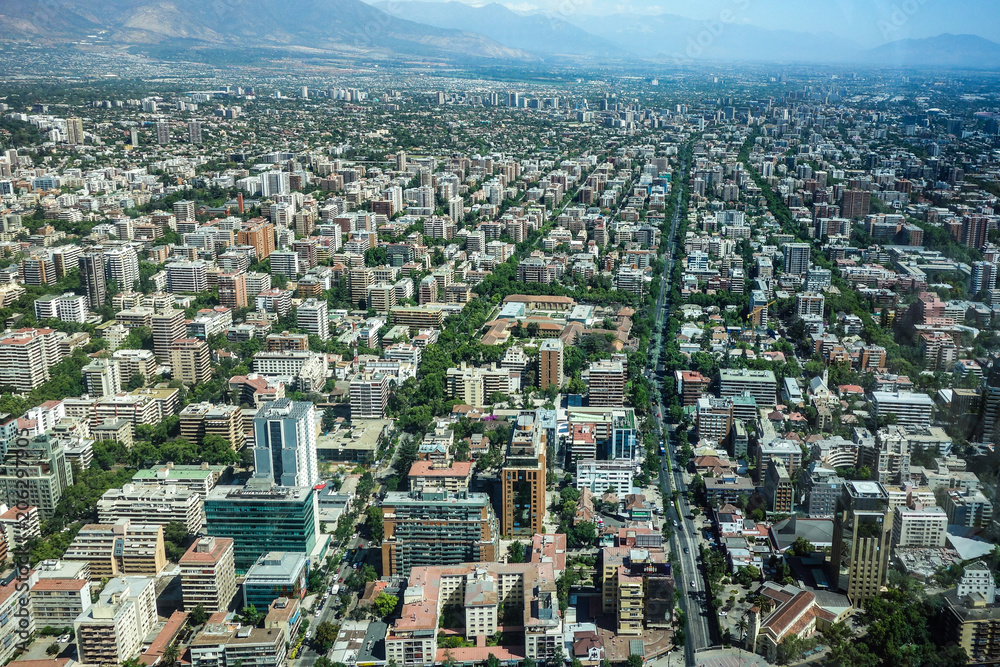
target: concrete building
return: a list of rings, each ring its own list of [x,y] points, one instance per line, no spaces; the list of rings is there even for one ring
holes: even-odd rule
[[[168,463],[162,466],[137,471],[133,476],[132,482],[147,485],[157,484],[163,486],[176,486],[188,489],[199,495],[203,500],[215,486],[228,467],[224,465],[212,466],[207,463],[203,463],[199,465],[176,465],[172,463]]]
[[[9,508],[25,502],[37,508],[42,518],[47,519],[53,517],[57,506],[69,486],[73,484],[72,467],[66,457],[64,447],[59,441],[44,434],[33,439],[23,438],[14,442],[17,449],[8,449],[0,466],[0,498]]]
[[[382,559],[382,572],[388,576],[408,576],[412,567],[437,565],[441,566],[494,561],[499,555],[499,523],[487,493],[450,492],[440,488],[426,487],[422,491],[400,492],[388,492],[382,503],[383,524]]]
[[[623,364],[619,361],[602,360],[591,363],[589,367],[588,383],[589,405],[593,407],[602,407],[606,406],[619,407],[624,405],[627,374]]]
[[[804,277],[811,266],[811,246],[807,243],[787,243],[782,247],[784,260],[783,271],[786,273]]]
[[[269,480],[277,485],[289,487],[302,486],[315,486],[319,481],[319,472],[317,458],[317,435],[319,426],[314,405],[308,402],[295,402],[285,398],[265,404],[254,417],[254,477]]]
[[[287,660],[288,643],[282,628],[255,628],[211,619],[192,640],[190,647],[191,667],[223,667],[240,664],[244,667],[285,667]]]
[[[610,491],[615,494],[621,499],[632,492],[635,468],[632,462],[626,460],[620,461],[585,459],[577,462],[575,486],[578,490],[589,489],[597,498]]]
[[[122,519],[128,519],[140,524],[157,524],[164,525],[173,522],[184,524],[189,534],[196,534],[201,530],[203,523],[203,500],[199,495],[183,487],[139,484],[129,483],[122,487],[107,490],[97,502],[98,522],[102,524],[113,524]]]
[[[301,303],[296,311],[297,324],[309,334],[314,335],[325,341],[330,339],[329,316],[328,305],[325,300],[310,298]]]
[[[89,581],[85,578],[62,578],[49,577],[38,579],[31,587],[29,594],[30,608],[36,628],[52,627],[57,628],[71,628],[78,616],[87,612],[93,603],[90,591]]]
[[[184,311],[178,310],[166,310],[151,315],[150,322],[153,338],[154,353],[163,362],[171,361],[171,351],[175,342],[184,338],[186,334],[186,324]]]
[[[388,375],[380,372],[364,372],[356,374],[351,380],[349,387],[351,407],[351,419],[384,419],[390,391],[390,379]]]
[[[933,409],[933,400],[926,394],[903,391],[888,392],[884,391],[873,391],[872,396],[872,405],[876,419],[881,419],[890,415],[895,415],[896,424],[902,426],[913,426],[925,428],[930,426]]]
[[[206,436],[215,435],[227,441],[236,450],[243,446],[245,439],[242,410],[238,406],[216,405],[206,402],[189,404],[179,413],[181,437],[188,439],[192,443],[202,443]]]
[[[979,489],[963,491],[958,489],[946,491],[944,510],[948,517],[948,523],[968,527],[984,528],[990,525],[992,520],[993,507],[991,502]]]
[[[565,355],[563,342],[559,339],[545,339],[539,349],[538,374],[539,387],[544,390],[553,385],[560,389],[565,383],[564,366]]]
[[[474,640],[494,635],[501,624],[523,628],[523,636],[512,640],[531,660],[546,661],[563,647],[563,622],[555,586],[556,579],[552,563],[527,563],[519,564],[479,563],[444,567],[415,567],[410,575],[405,589],[401,614],[389,628],[385,640],[386,658],[403,667],[414,667],[436,662],[439,620],[445,607],[460,609],[464,616],[465,637]]]
[[[1000,663],[1000,606],[986,600],[981,594],[961,596],[955,593],[945,595],[945,626],[943,630],[947,638],[965,650],[970,665],[992,665]]]
[[[505,463],[501,471],[502,498],[501,531],[502,535],[531,535],[544,532],[543,522],[546,510],[546,467],[547,435],[541,424],[541,415],[537,412],[521,411],[513,425],[511,440],[508,444]]]
[[[675,585],[668,557],[662,548],[607,547],[602,549],[598,570],[602,593],[602,605],[604,612],[614,616],[617,635],[641,635],[645,629],[660,629],[669,627],[673,619],[673,601]]]
[[[709,440],[718,444],[723,444],[728,442],[733,423],[733,401],[728,398],[721,398],[703,397],[697,400],[696,427],[698,440]]]
[[[876,596],[884,588],[887,576],[892,528],[888,506],[888,494],[879,482],[848,481],[844,483],[834,518],[834,534],[831,564],[833,579],[840,590],[845,592],[852,603],[857,606],[867,599]]]
[[[946,544],[948,517],[944,510],[938,507],[911,509],[898,505],[894,510],[892,533],[892,544],[894,548],[904,547],[944,548]]]
[[[786,468],[782,462],[775,458],[771,458],[768,463],[764,481],[764,494],[768,501],[770,512],[788,514],[792,512],[794,499],[794,490],[792,481]]]
[[[236,582],[233,539],[210,537],[196,538],[179,562],[181,573],[181,586],[184,608],[189,612],[200,603],[208,613],[226,612],[235,595],[237,587]]]
[[[95,359],[82,368],[81,373],[83,377],[87,393],[91,396],[98,398],[117,395],[122,389],[122,385],[119,364],[113,359]]]
[[[759,407],[772,407],[776,406],[777,390],[777,382],[773,371],[767,370],[732,369],[720,369],[720,397],[733,397],[748,392],[756,401]]]
[[[154,577],[160,573],[166,564],[163,525],[133,523],[128,519],[120,519],[113,524],[87,524],[80,529],[64,556],[65,560],[86,561],[90,564],[91,578],[97,579],[122,575],[140,575]]]
[[[121,664],[139,655],[145,638],[155,626],[157,620],[155,582],[152,577],[116,577],[108,582],[102,591],[97,602],[79,616],[73,623],[76,638],[77,658],[82,664],[97,665]]]
[[[173,378],[180,381],[186,385],[198,385],[209,381],[212,376],[210,350],[206,341],[195,338],[181,338],[172,343],[170,353],[170,360]]]

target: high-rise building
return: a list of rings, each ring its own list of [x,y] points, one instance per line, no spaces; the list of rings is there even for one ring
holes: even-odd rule
[[[871,193],[863,190],[845,190],[843,193],[841,207],[841,217],[849,219],[861,219],[868,215],[870,211],[870,207]]]
[[[274,225],[270,222],[263,219],[257,219],[249,221],[238,233],[237,236],[238,244],[246,246],[251,246],[255,248],[257,260],[262,260],[268,257],[275,249]]]
[[[605,612],[613,615],[617,635],[641,635],[645,628],[667,628],[671,622],[675,585],[668,556],[662,547],[636,548],[629,546],[603,548],[598,572],[601,579],[603,606]]]
[[[114,396],[120,392],[122,388],[119,363],[115,360],[111,359],[95,359],[82,368],[81,372],[86,390],[89,395],[95,398],[102,398],[106,396]]]
[[[97,601],[74,621],[73,625],[77,650],[77,660],[83,664],[98,665],[119,665],[137,657],[141,651],[144,639],[155,627],[157,618],[155,577],[140,576],[136,577],[117,577],[109,581],[103,588]]]
[[[1000,365],[995,363],[983,386],[980,404],[980,416],[977,427],[978,441],[985,443],[1000,443]]]
[[[974,296],[982,291],[991,290],[996,289],[998,269],[997,264],[991,262],[977,261],[972,264],[969,294]]]
[[[184,607],[189,612],[200,604],[209,613],[226,612],[236,593],[236,583],[233,539],[209,536],[196,539],[179,562],[181,574],[181,588]]]
[[[264,405],[254,417],[254,477],[266,479],[279,486],[313,486],[319,482],[317,455],[317,423],[314,405],[308,402],[295,402],[285,397]]]
[[[155,313],[150,316],[150,323],[153,339],[154,352],[161,362],[165,362],[170,359],[174,343],[186,336],[186,324],[185,313],[181,310],[171,309],[159,313]]]
[[[120,488],[108,489],[97,502],[98,518],[99,523],[110,525],[122,519],[128,519],[137,523],[165,525],[176,522],[184,525],[190,534],[196,534],[201,530],[203,523],[202,497],[190,489],[174,485],[144,484],[129,483]]]
[[[18,442],[17,450],[8,448],[0,468],[0,501],[12,507],[23,501],[37,508],[42,518],[47,519],[54,515],[56,508],[68,487],[73,484],[72,467],[66,457],[63,445],[57,440],[43,434],[27,442]]]
[[[355,375],[350,382],[351,419],[384,419],[389,395],[389,375],[379,372],[363,372]]]
[[[627,374],[621,361],[601,360],[590,363],[588,379],[589,403],[590,407],[619,407],[624,405],[625,387],[627,378]]]
[[[98,311],[105,306],[107,295],[107,286],[104,255],[98,252],[89,252],[80,256],[79,260],[80,276],[91,310]]]
[[[765,407],[772,407],[776,406],[777,390],[777,380],[772,370],[720,369],[720,397],[733,397],[747,392],[755,399],[758,406]]]
[[[205,499],[206,531],[208,535],[234,539],[235,561],[237,573],[245,573],[262,554],[272,551],[299,552],[311,555],[317,543],[316,498],[313,487],[285,487],[275,486],[264,479],[251,479],[246,486],[216,486]]]
[[[173,378],[187,385],[191,386],[207,382],[211,379],[211,360],[209,347],[206,341],[196,338],[183,338],[173,341],[170,352],[170,358]]]
[[[807,243],[787,243],[783,245],[784,265],[784,273],[805,277],[811,266],[811,246]]]
[[[235,273],[223,273],[218,275],[218,292],[220,305],[233,309],[244,308],[248,306],[247,279],[245,272],[240,271]]]
[[[539,348],[538,379],[540,388],[544,390],[553,385],[560,389],[565,382],[564,367],[564,345],[560,339],[553,338],[544,340]]]
[[[162,146],[169,144],[171,135],[170,132],[170,124],[166,121],[159,121],[156,125],[157,143]]]
[[[123,247],[110,249],[104,252],[104,257],[106,261],[106,276],[109,281],[115,281],[119,289],[127,291],[135,288],[140,277],[139,272],[139,260],[134,248],[130,246],[121,246]]]
[[[501,472],[502,495],[501,534],[506,535],[531,535],[544,532],[543,522],[546,510],[546,458],[547,436],[540,422],[542,417],[538,412],[523,411],[518,414],[507,449],[506,460]]]
[[[853,605],[859,606],[867,599],[877,596],[884,586],[887,576],[892,530],[892,518],[889,511],[889,495],[879,482],[855,481],[845,481],[838,500],[834,520],[833,549],[831,563],[833,578],[839,589],[845,592]]]
[[[386,576],[408,576],[412,567],[496,561],[499,548],[499,524],[487,494],[462,492],[450,493],[440,488],[425,487],[422,491],[388,493],[382,503],[384,538],[382,542],[382,555],[383,571]]]
[[[173,261],[166,265],[168,291],[174,294],[199,294],[208,290],[208,281],[207,266],[205,262],[200,260],[193,261]]]
[[[351,302],[356,305],[367,304],[368,288],[374,284],[374,273],[370,268],[362,267],[355,267],[350,269],[349,274],[349,282],[351,298]]]
[[[66,127],[67,143],[75,145],[81,145],[85,143],[85,137],[83,128],[82,119],[78,117],[68,117],[66,120]]]
[[[309,334],[318,336],[322,340],[328,340],[330,336],[328,304],[326,300],[310,298],[300,304],[296,312],[296,319],[298,326]]]
[[[194,120],[188,122],[187,126],[189,143],[194,144],[202,144],[202,133],[201,122]]]

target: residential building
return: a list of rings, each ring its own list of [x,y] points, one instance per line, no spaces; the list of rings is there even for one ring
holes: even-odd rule
[[[508,444],[505,463],[501,471],[502,497],[501,531],[502,535],[531,535],[544,532],[543,522],[546,510],[546,465],[547,435],[541,424],[541,415],[537,412],[523,411],[518,414],[513,426],[511,440]]]
[[[784,273],[805,277],[811,266],[811,246],[807,243],[787,243],[783,245],[784,266]]]
[[[409,576],[412,567],[436,565],[440,566],[495,561],[499,555],[499,523],[487,494],[462,491],[452,492],[439,487],[427,486],[422,489],[409,492],[388,492],[382,503],[383,526],[382,555],[382,571],[387,576]]]
[[[175,342],[186,337],[186,324],[184,311],[171,309],[152,314],[150,318],[150,323],[153,339],[154,353],[163,363],[171,359],[171,351]]]
[[[879,420],[890,415],[895,415],[896,425],[905,426],[930,427],[933,409],[933,400],[927,394],[902,391],[873,391],[872,396],[872,403],[875,418]]]
[[[352,420],[361,419],[384,419],[390,391],[390,375],[379,372],[365,372],[356,374],[351,380],[349,386],[351,410],[350,414]]]
[[[182,338],[174,341],[170,350],[170,358],[173,378],[180,381],[186,385],[192,386],[208,382],[212,377],[210,351],[207,341],[196,338]]]
[[[944,548],[946,544],[948,517],[944,510],[938,507],[911,509],[904,506],[896,506],[894,510],[892,533],[892,547],[897,548],[907,548],[911,547],[926,548]]]
[[[788,514],[792,512],[794,499],[794,490],[792,481],[786,468],[782,462],[775,458],[771,458],[768,463],[764,481],[764,496],[768,500],[770,512]]]
[[[189,404],[179,414],[181,436],[193,443],[201,444],[207,436],[214,435],[222,438],[235,449],[241,448],[245,442],[244,425],[242,410],[238,406],[214,405],[206,402]]]
[[[721,398],[703,397],[697,400],[696,427],[698,440],[708,440],[722,445],[728,441],[733,424],[733,401],[728,398]]]
[[[218,296],[220,305],[233,309],[239,309],[248,307],[249,303],[249,297],[247,289],[247,277],[245,273],[241,272],[223,273],[218,275]]]
[[[260,408],[254,417],[254,474],[256,478],[269,480],[278,486],[291,487],[315,486],[319,481],[319,473],[316,448],[318,428],[316,412],[313,404],[308,402],[295,402],[285,397],[266,404]]]
[[[565,360],[564,344],[561,339],[551,338],[543,341],[539,349],[538,374],[539,387],[544,390],[553,384],[557,389],[562,387],[565,382],[564,366]]]
[[[944,596],[945,608],[945,621],[942,630],[947,640],[953,641],[966,652],[969,665],[992,665],[1000,662],[1000,607],[978,594],[961,596],[956,593],[950,593]]]
[[[81,281],[87,297],[90,309],[94,311],[99,311],[104,307],[107,296],[107,281],[105,271],[105,261],[102,253],[96,252],[89,252],[81,255],[78,260]]]
[[[33,439],[24,438],[16,440],[16,449],[8,449],[0,466],[0,498],[9,508],[26,502],[37,509],[44,520],[54,516],[56,508],[69,486],[73,484],[72,469],[61,442],[44,434]]]
[[[191,641],[190,649],[191,667],[223,667],[237,665],[244,667],[285,667],[287,660],[288,643],[283,629],[274,627],[270,628],[256,628],[218,621],[211,619]]]
[[[71,628],[78,616],[87,612],[93,603],[90,590],[90,582],[85,578],[63,578],[47,577],[38,579],[31,587],[29,594],[30,607],[35,627]]]
[[[62,359],[58,344],[62,335],[51,329],[23,329],[6,335],[0,334],[0,386],[10,386],[21,392],[28,392],[38,387],[50,379],[50,367]]]
[[[187,488],[196,493],[204,499],[207,495],[216,485],[228,466],[212,466],[207,463],[203,463],[199,465],[176,465],[172,463],[168,463],[162,466],[137,471],[132,477],[133,482],[147,485],[156,484],[167,486],[175,485],[179,487]]]
[[[196,534],[201,530],[203,523],[203,499],[188,488],[173,486],[149,485],[130,483],[120,488],[113,488],[105,492],[97,502],[98,522],[102,524],[113,524],[122,519],[129,519],[137,523],[166,525],[175,522],[183,524],[189,534]]]
[[[95,359],[81,369],[86,391],[89,395],[98,398],[117,395],[122,389],[119,363],[113,359]]]
[[[91,579],[123,575],[140,575],[154,577],[160,573],[166,564],[163,525],[133,523],[126,517],[111,524],[87,524],[80,529],[64,555],[65,560],[86,561],[90,564]]]
[[[599,497],[608,492],[614,493],[621,499],[632,492],[635,468],[633,462],[626,460],[620,461],[588,459],[577,461],[575,487],[580,490],[589,489],[595,497]]]
[[[112,578],[101,592],[97,602],[75,619],[73,625],[77,650],[77,660],[86,665],[110,665],[121,664],[139,655],[145,638],[154,628],[157,621],[155,579],[143,576]]]
[[[426,488],[441,489],[449,493],[459,493],[468,491],[473,465],[471,461],[441,461],[430,459],[422,459],[414,462],[409,471],[408,478],[411,490],[420,491]]]
[[[777,382],[773,371],[767,370],[732,369],[720,369],[720,397],[733,397],[747,392],[755,399],[758,406],[763,407],[772,407],[776,406],[777,390]]]
[[[624,405],[627,374],[623,364],[619,361],[602,360],[590,363],[589,369],[588,384],[589,406],[612,406],[619,407]]]
[[[309,334],[314,335],[325,341],[330,339],[328,303],[324,300],[311,298],[301,303],[296,311],[296,315],[298,326]]]
[[[946,492],[944,509],[948,517],[948,523],[966,527],[985,528],[991,524],[993,509],[992,503],[982,491],[977,490],[950,490]]]
[[[181,574],[181,586],[184,608],[189,612],[200,603],[208,613],[226,612],[236,594],[237,585],[236,580],[233,539],[209,536],[197,538],[191,545],[179,562]]]
[[[675,585],[668,557],[662,548],[607,547],[602,549],[598,570],[601,583],[603,611],[614,616],[617,635],[641,635],[645,629],[659,629],[669,627],[673,619],[673,602]]]
[[[237,234],[237,240],[240,245],[247,246],[252,246],[255,250],[257,260],[266,259],[275,249],[274,224],[259,217],[246,223]]]

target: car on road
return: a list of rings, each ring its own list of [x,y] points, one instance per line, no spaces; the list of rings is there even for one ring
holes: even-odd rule
[[[696,588],[696,584],[695,581],[692,580],[690,583],[690,587],[693,589]]]
[[[728,615],[726,611],[724,610],[723,610],[719,612],[719,616],[721,617],[725,617]]]
[[[689,554],[690,552],[688,547],[684,547],[684,552],[685,554]]]

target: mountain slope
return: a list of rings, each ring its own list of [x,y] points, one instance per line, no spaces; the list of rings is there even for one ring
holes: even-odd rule
[[[9,39],[24,38],[54,42],[77,40],[96,30],[107,30],[110,43],[148,44],[174,40],[191,40],[217,46],[286,46],[338,51],[355,48],[385,52],[427,55],[525,59],[527,54],[476,34],[433,27],[394,17],[358,0],[0,0],[0,36]]]
[[[496,2],[481,6],[474,6],[455,1],[445,2],[388,2],[384,0],[373,4],[378,8],[397,17],[437,27],[478,33],[506,46],[534,53],[595,57],[618,56],[625,54],[622,49],[575,26],[558,18],[536,13],[527,14],[515,12]]]
[[[891,42],[859,54],[858,58],[864,62],[872,64],[897,67],[929,67],[983,69],[1000,69],[1000,44],[975,35],[963,35],[943,34],[932,38],[916,39],[907,39]]]

